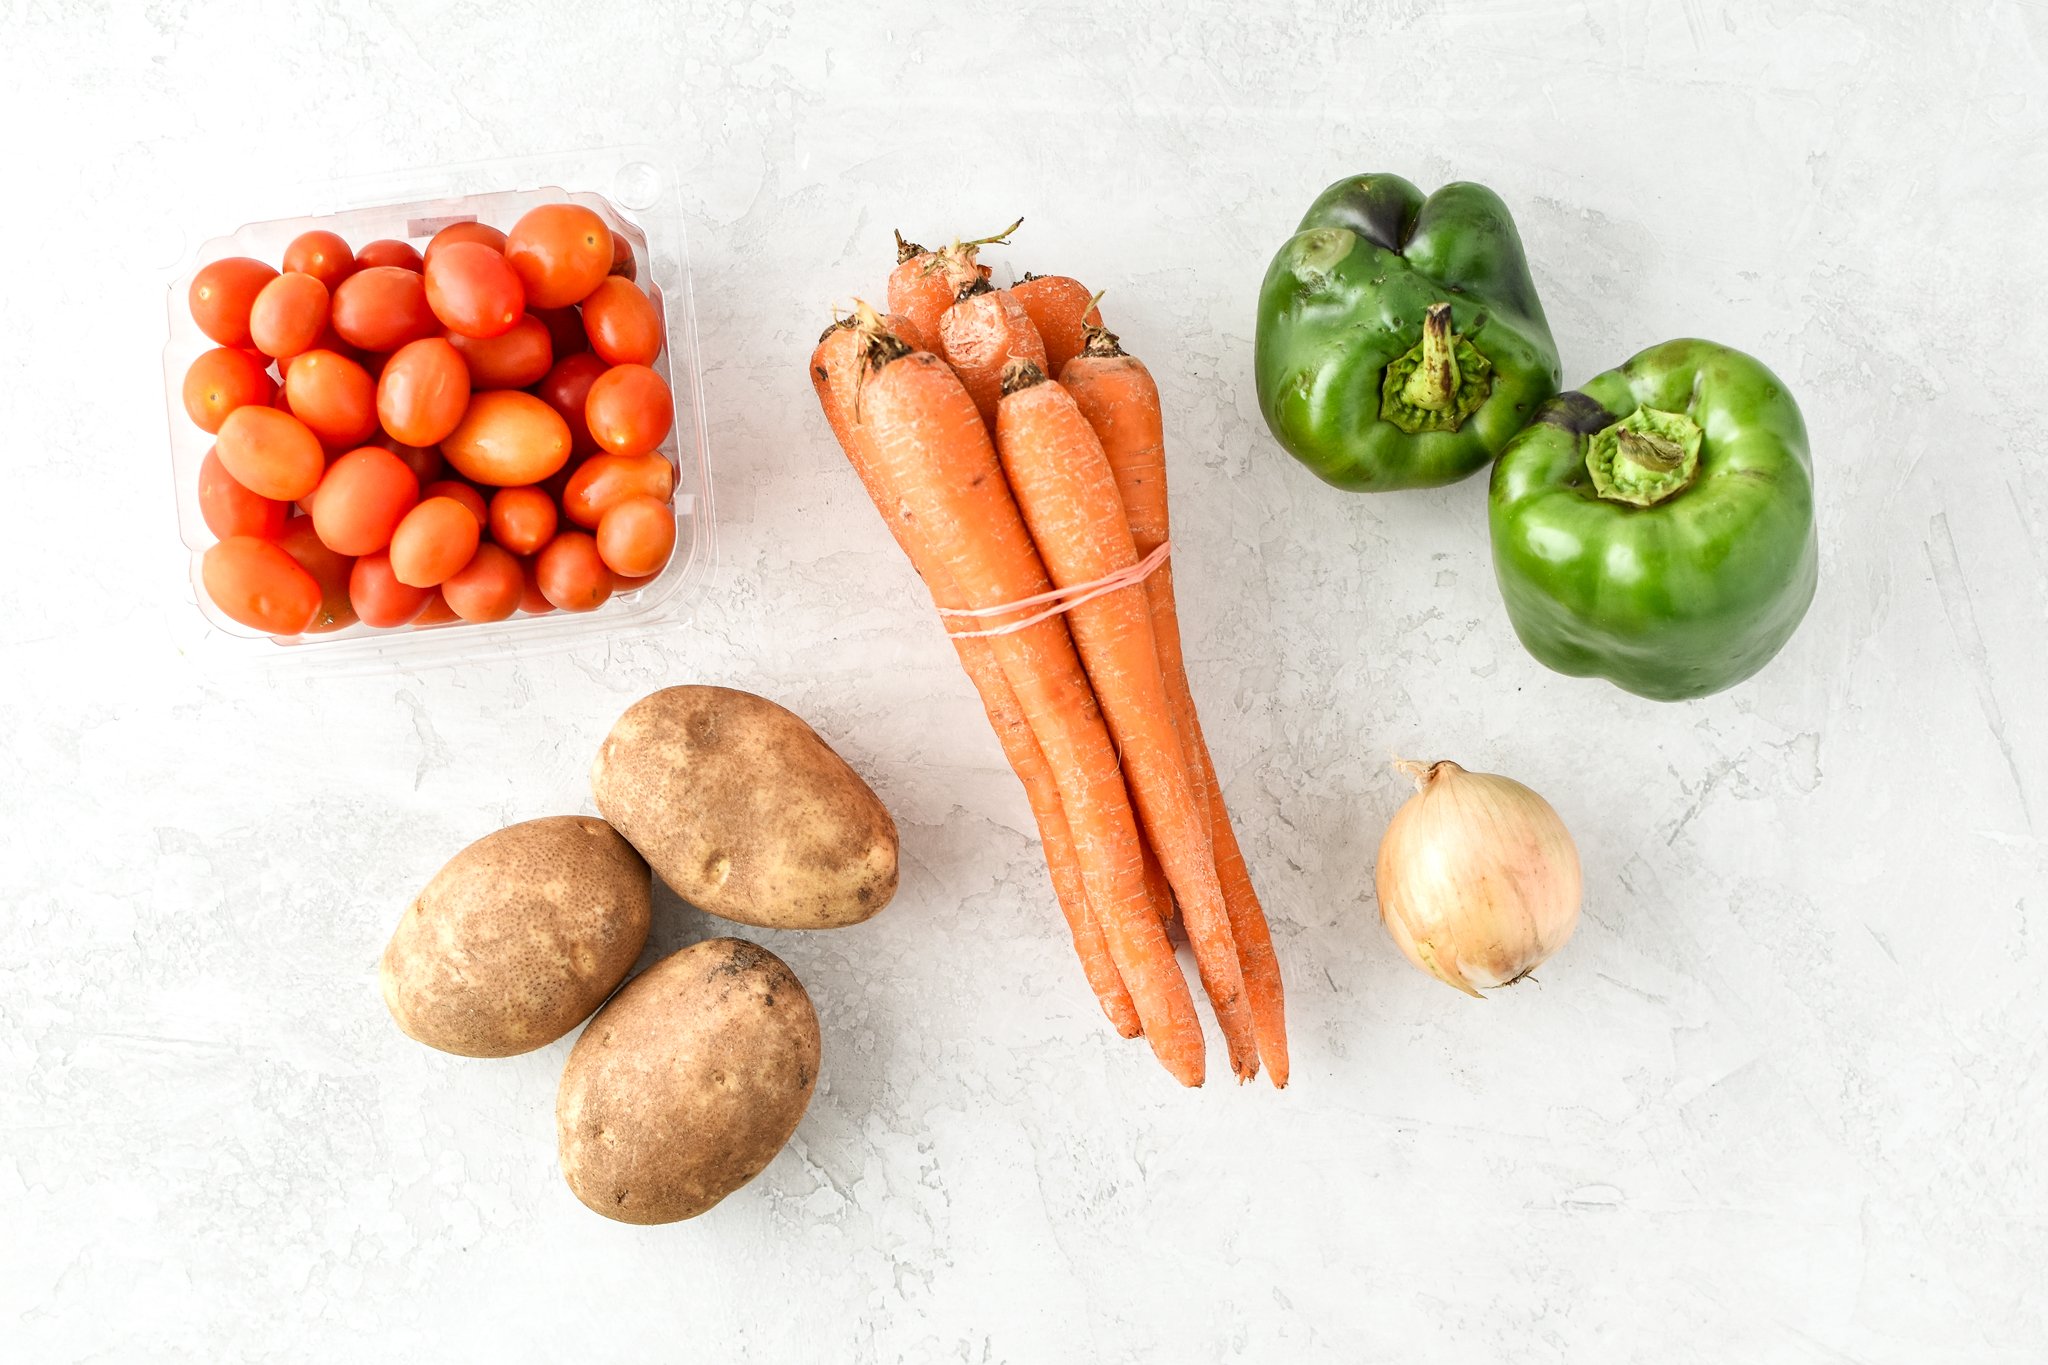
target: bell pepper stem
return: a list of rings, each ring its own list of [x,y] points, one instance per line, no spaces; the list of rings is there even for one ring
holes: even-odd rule
[[[1604,500],[1640,508],[1653,506],[1684,491],[1696,478],[1703,442],[1703,429],[1687,415],[1641,406],[1625,418],[1592,435],[1585,460],[1597,495]]]
[[[1428,306],[1422,325],[1420,362],[1403,386],[1402,397],[1406,402],[1425,411],[1440,412],[1451,406],[1459,389],[1460,375],[1451,328],[1451,309],[1448,303],[1440,302]]]

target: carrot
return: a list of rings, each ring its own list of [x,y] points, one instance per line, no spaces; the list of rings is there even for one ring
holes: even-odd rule
[[[1212,852],[1207,810],[1196,802],[1154,640],[1147,595],[1136,583],[1074,606],[1067,618],[1100,706],[1118,745],[1144,832],[1172,887],[1203,981],[1229,1048],[1232,1069],[1242,1080],[1257,1073],[1258,1053],[1235,943]],[[1016,361],[1005,368],[996,427],[997,449],[1011,489],[1054,582],[1065,588],[1133,568],[1140,560],[1111,469],[1097,437],[1069,395],[1032,361]]]
[[[1260,1055],[1275,1087],[1285,1087],[1289,1073],[1283,985],[1268,926],[1233,829],[1188,684],[1169,561],[1146,579],[1154,632],[1193,782],[1207,795],[1211,838],[1252,1012]],[[1141,361],[1125,354],[1113,334],[1092,326],[1082,355],[1064,367],[1060,380],[1099,437],[1116,478],[1139,553],[1148,555],[1169,537],[1169,523],[1161,409],[1157,386]]]
[[[979,247],[1005,242],[1023,224],[1021,218],[1004,231],[990,237],[963,242],[957,240],[935,252],[905,240],[899,231],[895,235],[898,261],[887,282],[887,302],[891,314],[910,323],[909,333],[899,331],[894,334],[917,349],[939,353],[938,321],[942,314],[953,305],[960,290],[977,279],[986,279],[990,272],[977,261]]]
[[[942,355],[958,375],[987,423],[993,423],[1002,394],[1002,376],[1005,366],[1018,361],[1030,361],[1043,370],[1046,363],[1045,347],[1029,316],[1010,291],[992,289],[986,281],[975,280],[960,291],[957,302],[940,317],[938,328]]]
[[[1009,290],[1029,315],[1046,349],[1048,375],[1058,376],[1067,363],[1084,348],[1086,327],[1103,322],[1094,298],[1084,285],[1068,276],[1027,274]]]
[[[875,475],[883,512],[893,522],[914,523],[905,538],[941,608],[987,609],[1044,593],[1051,585],[1004,479],[985,426],[959,378],[936,356],[913,352],[877,324],[866,324],[866,369],[853,422]],[[1188,987],[1145,893],[1142,847],[1114,748],[1068,630],[1053,617],[988,639],[1058,786],[1088,897],[1154,1053],[1183,1085],[1201,1084],[1204,1046]]]
[[[1022,783],[1039,832],[1055,894],[1067,923],[1086,977],[1105,1013],[1121,1036],[1130,1038],[1139,1032],[1139,1019],[1108,952],[1101,928],[1088,905],[1073,840],[1056,785],[988,640],[956,636],[951,640],[964,670],[976,689],[1008,762]],[[811,360],[812,380],[820,405],[849,460],[871,498],[881,505],[880,489],[859,432],[847,418],[860,372],[860,339],[850,319],[834,324],[821,338]],[[912,525],[897,519],[884,518],[908,557],[917,563],[921,558],[911,543]],[[893,329],[902,319],[884,319]],[[940,572],[936,564],[925,572]]]

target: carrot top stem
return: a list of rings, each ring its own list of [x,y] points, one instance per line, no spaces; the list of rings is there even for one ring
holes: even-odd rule
[[[919,257],[931,254],[924,246],[906,240],[899,230],[893,230],[896,244],[897,256],[897,263],[901,264]]]
[[[1121,357],[1127,354],[1121,346],[1119,337],[1102,324],[1089,324],[1085,329],[1085,342],[1081,354],[1099,358]]]
[[[1048,382],[1048,377],[1043,369],[1033,360],[1014,360],[1005,365],[1001,373],[1001,392],[1005,396]]]
[[[977,274],[974,278],[960,287],[954,296],[956,302],[994,292],[994,287],[989,280]]]

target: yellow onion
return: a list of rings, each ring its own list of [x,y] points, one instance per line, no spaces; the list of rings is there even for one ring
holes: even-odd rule
[[[1416,781],[1418,789],[1395,814],[1378,851],[1376,881],[1383,922],[1404,954],[1419,968],[1468,994],[1514,982],[1550,957],[1570,937],[1579,916],[1582,887],[1580,863],[1570,834],[1548,801],[1522,784],[1504,776],[1469,772],[1454,762],[1418,763],[1401,759],[1394,766]]]

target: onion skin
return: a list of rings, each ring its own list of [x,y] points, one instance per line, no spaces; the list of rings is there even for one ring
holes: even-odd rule
[[[1544,962],[1564,944],[1577,924],[1582,894],[1581,868],[1572,838],[1550,803],[1523,784],[1502,776],[1470,772],[1447,760],[1427,765],[1405,762],[1395,765],[1417,780],[1419,790],[1397,811],[1381,843],[1375,870],[1382,921],[1405,956],[1422,970],[1477,999],[1483,989],[1510,984]]]

